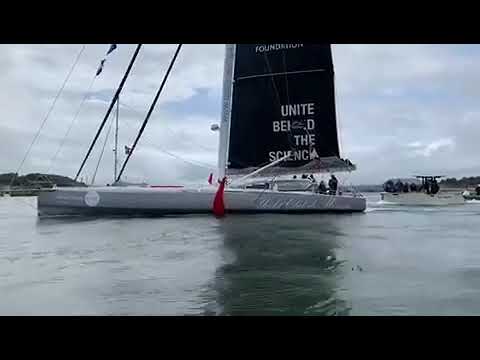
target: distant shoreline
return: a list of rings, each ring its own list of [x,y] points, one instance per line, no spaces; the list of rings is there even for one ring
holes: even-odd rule
[[[68,177],[54,174],[33,173],[24,175],[17,175],[13,173],[8,173],[0,174],[0,196],[6,194],[13,197],[20,196],[37,196],[41,189],[52,188],[54,185],[58,187],[85,187],[86,184],[74,180]]]

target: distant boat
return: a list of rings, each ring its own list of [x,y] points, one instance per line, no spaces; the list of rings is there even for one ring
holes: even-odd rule
[[[460,205],[465,203],[465,199],[460,192],[449,192],[443,191],[436,180],[444,176],[417,176],[412,179],[389,179],[384,185],[385,191],[381,193],[381,200],[395,205],[422,206],[453,205]]]
[[[480,200],[480,184],[478,184],[475,188],[474,192],[473,193],[467,190],[465,190],[462,194],[465,200]]]
[[[216,212],[217,204],[226,212],[266,212],[289,213],[312,212],[363,212],[366,207],[366,198],[356,193],[342,194],[338,192],[320,193],[316,184],[303,180],[277,180],[279,176],[298,174],[345,172],[353,171],[357,168],[350,161],[340,158],[337,130],[334,85],[334,75],[331,46],[312,44],[275,44],[271,46],[259,44],[226,45],[223,91],[223,107],[221,125],[213,125],[212,130],[220,132],[217,181],[209,180],[210,184],[191,186],[174,185],[146,186],[122,186],[117,182],[111,186],[80,188],[61,188],[43,191],[38,196],[39,215],[76,214],[179,214]],[[261,184],[252,184],[251,179],[261,175],[271,179]]]

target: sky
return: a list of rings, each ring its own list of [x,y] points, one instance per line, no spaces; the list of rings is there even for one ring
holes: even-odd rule
[[[406,177],[421,173],[432,173],[456,177],[480,175],[478,153],[480,126],[480,45],[332,45],[336,78],[336,99],[341,155],[357,164],[358,170],[342,176],[344,180],[356,184],[382,183],[389,177]],[[153,184],[204,182],[217,163],[218,133],[210,130],[211,124],[220,122],[224,44],[185,44],[142,138],[126,169],[124,181],[146,181]],[[117,49],[107,57],[102,74],[94,79],[92,89],[88,91],[100,61],[108,49],[110,44],[87,44],[67,84],[19,173],[48,172],[74,177],[105,113],[136,46],[118,44]],[[21,44],[15,45],[0,45],[0,153],[0,173],[16,171],[83,45]],[[153,99],[177,45],[145,44],[142,49],[121,95],[119,140],[120,160],[124,160],[123,145],[131,145]],[[96,179],[99,184],[111,182],[113,177],[113,130],[108,138]],[[82,174],[83,180],[91,181],[105,140],[104,130]],[[73,125],[74,116],[85,96],[87,97]],[[60,149],[61,144],[70,125],[72,129]]]

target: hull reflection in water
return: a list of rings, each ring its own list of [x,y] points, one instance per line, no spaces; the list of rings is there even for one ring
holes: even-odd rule
[[[283,215],[266,215],[246,216],[221,219],[218,229],[224,239],[224,245],[221,252],[224,264],[217,269],[215,278],[208,288],[206,313],[222,315],[349,315],[350,307],[338,291],[339,281],[343,276],[343,272],[348,270],[336,258],[336,249],[342,246],[340,242],[342,233],[332,216],[306,215],[301,216]]]

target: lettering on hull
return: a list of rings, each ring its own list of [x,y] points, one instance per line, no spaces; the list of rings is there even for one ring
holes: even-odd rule
[[[298,199],[289,197],[289,198],[275,200],[275,199],[262,198],[255,200],[255,205],[257,209],[267,210],[278,210],[313,209],[331,209],[335,208],[336,204],[336,196],[330,196],[314,199]]]
[[[84,197],[82,196],[64,195],[56,195],[54,199],[60,202],[82,202],[84,199]]]

